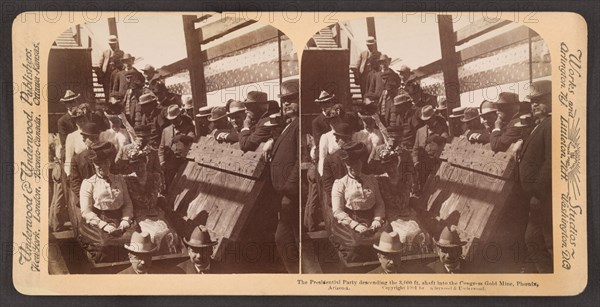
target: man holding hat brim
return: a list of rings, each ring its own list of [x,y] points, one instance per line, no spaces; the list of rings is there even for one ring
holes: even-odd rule
[[[268,141],[271,137],[271,129],[263,124],[268,121],[271,114],[269,110],[269,102],[266,93],[258,91],[252,91],[247,94],[247,98],[243,102],[247,110],[246,111],[247,116],[243,123],[243,127],[240,132],[239,141],[240,149],[245,152],[248,151],[255,151],[261,143]]]
[[[213,262],[211,264],[211,258],[213,251],[213,247],[219,243],[217,241],[213,241],[207,228],[203,224],[195,227],[190,236],[189,241],[186,237],[183,240],[188,249],[189,259],[176,266],[180,271],[180,273],[187,274],[201,274],[216,273]]]
[[[212,123],[213,127],[213,131],[208,135],[208,138],[212,138],[220,143],[224,143],[233,144],[239,142],[239,136],[236,130],[232,131],[232,127],[229,121],[227,112],[225,107],[221,106],[216,106],[211,111],[211,115],[207,120]]]
[[[464,114],[462,118],[461,117],[461,122],[465,124],[466,130],[463,135],[468,141],[472,143],[476,143],[485,144],[489,142],[489,133],[487,129],[482,125],[479,113],[478,108],[474,107],[469,107],[464,110]]]
[[[117,36],[113,35],[109,35],[108,42],[110,48],[103,51],[96,65],[95,70],[99,83],[103,85],[105,97],[109,97],[110,93],[110,81],[111,75],[114,69],[114,58],[123,58],[124,52],[119,49],[119,44]]]
[[[379,244],[373,244],[373,248],[377,251],[378,259],[381,265],[368,273],[370,274],[385,274],[402,273],[400,269],[402,261],[401,258],[403,250],[399,234],[396,232],[391,232],[389,233],[385,231],[381,233]]]
[[[491,149],[495,152],[504,152],[514,143],[522,139],[523,137],[523,127],[514,126],[520,121],[519,118],[520,102],[517,94],[507,92],[503,92],[499,94],[498,100],[494,104],[497,108],[498,118],[494,124],[494,128],[491,133],[490,140]]]
[[[529,219],[525,235],[525,240],[528,258],[535,264],[535,271],[542,273],[553,273],[553,268],[552,203],[552,125],[551,121],[552,99],[552,85],[550,80],[543,80],[532,83],[530,87],[530,93],[527,97],[531,101],[533,113],[538,115],[542,108],[545,113],[523,144],[520,155],[518,156],[519,166],[519,182],[528,200],[529,206]]]
[[[167,184],[171,182],[179,167],[186,162],[185,157],[182,159],[176,157],[172,149],[175,136],[180,135],[186,135],[195,140],[195,128],[191,121],[191,119],[181,114],[181,108],[177,105],[170,105],[167,110],[166,115],[166,119],[172,123],[163,130],[160,143],[158,150],[158,154],[161,167],[165,176],[165,180]]]
[[[366,41],[367,50],[361,52],[355,63],[352,68],[354,75],[355,80],[355,84],[360,86],[361,91],[361,95],[365,96],[366,92],[367,74],[372,70],[370,61],[369,60],[374,52],[377,52],[377,43],[375,37],[369,36]]]
[[[461,240],[455,226],[448,226],[443,228],[439,236],[439,239],[434,243],[437,245],[439,260],[438,260],[427,265],[427,267],[431,273],[447,274],[464,273],[468,273],[467,265],[464,259],[462,259],[462,248],[467,242]]]
[[[160,274],[164,272],[152,265],[152,257],[159,247],[152,241],[150,234],[147,232],[134,232],[131,237],[131,242],[128,244],[124,244],[124,248],[128,251],[128,254],[131,265],[127,268],[117,274]]]

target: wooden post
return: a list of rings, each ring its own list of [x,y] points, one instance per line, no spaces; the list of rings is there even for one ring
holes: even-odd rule
[[[200,126],[195,116],[199,109],[199,108],[207,105],[207,101],[205,81],[203,68],[204,58],[201,48],[201,38],[194,26],[197,19],[197,15],[182,15],[183,21],[184,32],[187,54],[187,64],[190,77],[191,92],[193,100],[194,109],[193,110],[194,119],[196,122],[196,135],[199,135],[200,131],[199,130]]]
[[[456,42],[456,37],[453,29],[452,16],[450,15],[437,15],[440,41],[441,53],[442,58],[441,63],[444,80],[445,91],[447,103],[447,112],[451,112],[453,108],[460,106],[460,85],[458,76],[457,61],[455,48]],[[454,132],[450,124],[449,131],[451,136],[454,136]]]
[[[375,39],[376,37],[376,33],[374,17],[368,17],[366,18],[367,26],[367,32],[368,36],[373,36]]]
[[[117,27],[116,20],[114,17],[112,18],[108,18],[108,21],[109,35],[114,35],[118,37]]]

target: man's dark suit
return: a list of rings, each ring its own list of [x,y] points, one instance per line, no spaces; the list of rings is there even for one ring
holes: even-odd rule
[[[95,173],[95,169],[93,163],[89,161],[88,156],[93,153],[91,150],[87,149],[78,154],[74,155],[72,162],[71,168],[71,172],[69,178],[71,191],[73,192],[74,198],[74,202],[79,208],[79,197],[81,185],[84,180],[92,177]]]
[[[468,267],[464,259],[460,259],[460,264],[459,269],[451,273],[447,270],[440,260],[437,260],[431,263],[426,266],[426,272],[430,273],[443,274],[450,274],[457,273],[455,274],[464,273],[469,273]]]
[[[299,270],[298,262],[299,230],[298,224],[299,218],[299,159],[298,155],[299,139],[299,118],[295,117],[292,121],[284,130],[282,134],[278,137],[273,146],[270,172],[272,185],[278,196],[280,206],[279,213],[279,219],[275,236],[275,240],[278,250],[286,269],[290,273],[297,273]]]
[[[514,126],[521,121],[520,120],[517,115],[516,118],[514,118],[509,122],[507,126],[503,128],[499,131],[497,130],[492,132],[490,136],[490,143],[491,149],[495,152],[505,152],[512,144],[516,142],[523,137],[523,127]]]
[[[311,125],[312,127],[312,134],[315,144],[316,147],[317,145],[318,147],[321,136],[331,130],[331,128],[328,121],[323,113],[321,113],[316,117],[314,118]]]
[[[239,141],[240,149],[245,152],[250,151],[255,151],[261,143],[265,142],[271,138],[272,136],[270,127],[263,125],[269,121],[270,112],[266,112],[258,121],[254,127],[249,129],[242,129],[239,135]]]
[[[220,272],[215,268],[215,262],[211,262],[210,266],[208,270],[202,272],[198,272],[195,267],[195,266],[191,261],[190,259],[187,260],[177,265],[175,269],[177,273],[182,274],[212,274]]]
[[[65,155],[65,147],[67,135],[77,130],[77,125],[76,127],[75,121],[68,112],[59,118],[57,123],[58,127],[58,132],[61,145],[61,159],[64,159]]]

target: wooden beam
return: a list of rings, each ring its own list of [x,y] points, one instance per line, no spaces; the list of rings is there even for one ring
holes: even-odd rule
[[[375,39],[376,37],[376,31],[374,17],[368,17],[366,18],[367,28],[367,35],[369,36],[373,36]]]
[[[464,49],[458,53],[458,61],[463,62],[476,57],[479,57],[484,54],[491,52],[495,50],[500,49],[518,42],[529,39],[529,28],[525,26],[522,26],[486,40],[475,45]]]
[[[113,16],[112,18],[108,18],[107,21],[108,21],[109,35],[114,35],[118,37],[118,33],[117,29],[116,20]]]
[[[195,22],[197,19],[197,15],[182,15],[186,46],[188,69],[190,76],[190,84],[194,108],[193,109],[193,117],[196,122],[196,135],[200,135],[200,125],[197,118],[195,116],[199,109],[199,108],[207,105],[207,100],[203,64],[206,60],[203,53],[202,53],[200,41],[195,29]]]
[[[256,22],[255,20],[249,20],[234,18],[222,18],[217,21],[201,26],[197,31],[199,40],[201,44],[204,44],[224,36],[237,30],[252,24]]]
[[[208,49],[202,52],[203,61],[208,61],[226,54],[252,46],[268,40],[277,38],[278,34],[277,28],[270,26],[266,26],[255,31],[243,35]]]
[[[448,107],[447,112],[460,105],[460,86],[458,74],[458,64],[459,62],[456,56],[455,45],[456,42],[453,29],[452,16],[450,15],[437,15],[441,52],[442,57],[441,61],[442,71],[444,78],[445,91]],[[453,136],[452,126],[450,126],[450,135]]]
[[[457,46],[494,30],[502,27],[512,23],[512,22],[507,20],[503,20],[496,22],[490,22],[483,18],[482,18],[454,32],[456,39],[456,44]]]

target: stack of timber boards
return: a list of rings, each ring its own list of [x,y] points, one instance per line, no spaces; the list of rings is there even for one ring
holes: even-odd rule
[[[209,231],[212,239],[219,242],[213,255],[215,259],[221,259],[227,241],[237,241],[264,185],[265,181],[261,176],[265,167],[260,152],[244,152],[240,150],[238,144],[220,144],[214,140],[203,137],[198,142],[192,145],[187,156],[187,165],[175,177],[168,192],[167,203],[172,204],[175,212],[184,212],[188,219],[196,221],[200,214],[206,218],[205,224]]]
[[[514,178],[516,164],[513,152],[501,152],[495,153],[489,149],[489,145],[472,144],[462,137],[457,137],[445,146],[440,158],[442,162],[436,174],[429,177],[423,191],[422,201],[428,212],[439,219],[446,225],[456,225],[462,241],[468,242],[463,248],[463,254],[466,259],[472,259],[476,246],[494,241],[494,233],[500,228],[509,225],[499,225],[499,220],[513,201],[516,184]],[[432,233],[437,240],[439,233]]]

